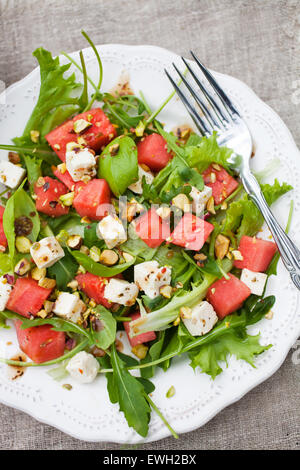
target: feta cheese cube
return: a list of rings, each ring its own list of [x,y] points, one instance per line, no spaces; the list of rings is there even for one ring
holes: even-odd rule
[[[126,241],[127,237],[124,227],[120,219],[117,216],[109,215],[105,217],[98,223],[96,231],[98,237],[103,238],[108,248],[111,249],[117,245]]]
[[[157,261],[147,261],[134,266],[134,280],[139,289],[144,291],[146,295],[152,299],[160,295],[160,288],[167,285],[170,285],[171,281],[171,268],[166,266],[160,267]]]
[[[192,211],[197,215],[203,213],[206,206],[208,200],[209,200],[212,195],[212,188],[208,187],[209,186],[204,186],[204,190],[200,191],[195,187],[192,186],[192,189],[189,195],[192,199]]]
[[[76,323],[81,319],[82,314],[86,309],[84,302],[75,295],[67,292],[60,292],[58,296],[54,305],[53,312],[57,315],[61,317]]]
[[[80,383],[84,384],[85,383],[90,383],[94,381],[96,377],[100,367],[98,362],[94,356],[84,351],[81,351],[71,358],[66,367],[66,369],[72,377]]]
[[[12,189],[16,188],[21,182],[24,178],[26,173],[25,169],[5,160],[0,160],[0,182]]]
[[[132,306],[135,302],[138,295],[138,288],[135,283],[131,283],[127,281],[118,279],[111,278],[108,283],[105,287],[104,293],[104,297],[109,301],[113,303],[116,303],[127,306]]]
[[[245,268],[242,271],[240,280],[250,288],[251,292],[251,293],[256,295],[261,296],[264,290],[265,285],[267,278],[267,274],[258,272],[254,272]]]
[[[95,168],[96,164],[96,160],[93,153],[86,148],[80,148],[80,146],[74,147],[73,141],[71,147],[68,143],[66,154],[66,167],[72,178],[76,182],[84,180],[86,178],[93,178],[96,174],[96,170]]]
[[[193,336],[201,336],[209,332],[213,327],[217,323],[218,319],[217,315],[210,303],[206,301],[202,301],[193,308],[192,309],[190,318],[183,318],[184,325],[185,325],[189,332]]]
[[[51,266],[60,259],[64,256],[64,252],[62,248],[55,237],[46,237],[39,241],[34,243],[30,248],[30,252],[33,260],[39,269],[47,268]]]
[[[143,192],[142,181],[144,175],[147,184],[151,184],[154,179],[154,178],[153,174],[149,171],[145,171],[139,164],[138,166],[138,181],[134,183],[133,183],[127,188],[129,189],[133,192],[138,194],[142,194]]]
[[[4,276],[1,276],[0,279],[0,311],[6,310],[5,309],[6,305],[9,298],[10,293],[12,289],[12,285],[9,284]]]

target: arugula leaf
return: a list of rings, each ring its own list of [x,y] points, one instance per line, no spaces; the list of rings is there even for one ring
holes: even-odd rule
[[[42,164],[42,159],[35,157],[27,155],[24,155],[23,157],[27,172],[27,176],[29,184],[30,184],[31,190],[33,190],[33,186],[37,180],[42,174],[41,166]]]
[[[0,275],[2,275],[8,273],[11,269],[11,260],[9,254],[5,253],[0,253]]]
[[[70,251],[71,255],[76,259],[78,263],[84,267],[87,271],[93,274],[104,277],[111,277],[116,275],[124,271],[135,263],[135,257],[129,262],[118,264],[112,267],[108,267],[92,260],[90,257],[79,251]]]
[[[54,127],[66,120],[70,116],[79,110],[79,98],[72,96],[73,92],[82,85],[75,82],[75,75],[73,74],[68,77],[64,78],[64,75],[69,69],[72,64],[60,65],[58,57],[52,58],[51,53],[42,48],[37,48],[33,54],[39,62],[41,82],[39,97],[36,105],[28,121],[23,134],[23,140],[26,138],[30,139],[30,130],[39,130],[42,137],[49,132]],[[52,118],[55,111],[55,119]]]
[[[235,232],[237,229],[237,239],[240,240],[243,235],[254,236],[262,226],[264,220],[262,214],[253,202],[249,198],[245,192],[242,197],[236,201],[233,201],[226,212],[226,217],[222,228],[222,232],[229,234],[229,232]],[[270,205],[276,201],[281,196],[292,189],[292,187],[286,183],[280,184],[276,178],[273,185],[267,184],[263,184],[261,188],[268,204]]]
[[[99,159],[98,176],[105,179],[108,183],[113,193],[117,196],[119,196],[124,193],[130,184],[138,180],[138,169],[137,150],[135,142],[129,136],[120,136],[115,139],[107,145],[107,146],[103,151]],[[112,151],[116,148],[116,154]]]
[[[98,330],[94,325],[92,321],[91,324],[90,331],[94,342],[96,346],[104,350],[108,349],[109,346],[115,341],[116,333],[116,321],[111,312],[101,305],[98,305],[92,312],[99,320],[101,323],[101,328]]]
[[[203,137],[197,146],[189,146],[185,148],[187,164],[192,168],[196,167],[199,172],[203,172],[211,163],[216,163],[228,169],[229,166],[227,162],[228,158],[232,155],[232,150],[226,147],[219,147],[217,140],[217,134],[215,131],[211,136],[207,137]]]
[[[158,337],[157,339],[150,347],[148,351],[147,356],[140,362],[143,364],[154,361],[160,357],[162,350],[164,342],[165,336],[165,331],[161,331],[158,333]],[[154,376],[155,369],[155,365],[147,368],[141,369],[141,373],[142,377],[148,379]]]
[[[148,431],[150,416],[150,407],[144,395],[144,388],[140,381],[129,373],[126,368],[124,361],[118,356],[114,343],[111,349],[111,362],[113,370],[114,382],[115,390],[112,395],[113,400],[118,400],[120,409],[124,414],[129,426],[134,428],[137,433],[146,438]],[[109,390],[112,390],[111,385]]]
[[[74,279],[78,269],[78,263],[74,259],[72,255],[66,250],[64,250],[65,256],[59,260],[52,266],[48,268],[48,273],[49,277],[56,279],[58,289],[63,290],[67,290],[67,285],[70,281]]]
[[[93,246],[98,246],[99,248],[103,248],[104,244],[104,240],[100,240],[96,233],[97,223],[92,223],[90,224],[85,226],[84,229],[84,245],[90,248]]]
[[[272,345],[263,346],[259,343],[260,335],[253,336],[246,334],[240,335],[240,330],[230,330],[228,333],[211,343],[203,346],[197,351],[191,351],[189,355],[193,369],[200,367],[203,372],[209,374],[213,379],[223,371],[218,361],[225,361],[227,365],[227,356],[235,355],[237,359],[241,359],[247,362],[254,367],[254,361],[255,357],[270,348]]]

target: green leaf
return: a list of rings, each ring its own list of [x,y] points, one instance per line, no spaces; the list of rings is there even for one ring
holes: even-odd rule
[[[214,132],[212,136],[202,138],[200,143],[196,146],[190,146],[185,148],[186,155],[186,159],[190,167],[194,168],[195,166],[201,173],[212,163],[216,163],[228,169],[228,165],[227,160],[232,155],[232,150],[226,147],[219,147],[217,140],[217,134]]]
[[[158,337],[157,339],[150,347],[146,357],[140,362],[143,364],[154,361],[160,357],[162,350],[164,342],[165,335],[165,331],[162,331],[158,332]],[[141,373],[142,377],[147,379],[153,377],[154,375],[155,370],[155,366],[152,366],[147,368],[141,369]]]
[[[114,384],[116,387],[118,394],[118,400],[120,409],[124,414],[129,426],[134,428],[137,433],[144,437],[147,436],[150,417],[150,407],[144,395],[144,388],[142,384],[126,370],[125,364],[118,355],[114,344],[111,349],[111,362],[113,370],[114,380]]]
[[[59,290],[67,290],[67,285],[70,281],[74,279],[78,269],[78,263],[74,259],[72,255],[66,250],[64,250],[65,256],[59,260],[52,266],[48,268],[48,275],[52,278],[56,279],[57,286]]]
[[[188,354],[191,360],[191,365],[193,368],[200,367],[203,372],[209,374],[213,379],[223,371],[218,361],[223,361],[227,362],[227,357],[234,355],[237,359],[241,359],[247,362],[254,367],[254,361],[255,357],[270,348],[272,345],[262,346],[259,341],[260,335],[253,336],[246,334],[240,334],[239,330],[230,330],[228,333],[211,343],[203,346],[197,351],[192,351]]]
[[[49,117],[56,111],[55,122],[55,126],[66,120],[66,118],[74,114],[74,105],[78,105],[77,109],[79,109],[79,98],[73,96],[74,91],[81,87],[81,84],[75,82],[75,75],[73,74],[65,78],[64,75],[69,69],[72,64],[60,65],[58,57],[52,58],[51,53],[42,48],[37,48],[33,54],[40,64],[40,74],[41,82],[40,91],[37,103],[28,121],[22,137],[30,137],[30,130],[39,130],[42,137],[50,131],[53,123]],[[48,125],[51,121],[51,126]]]
[[[0,253],[0,275],[2,275],[8,273],[11,269],[11,260],[9,254],[4,253]]]
[[[111,277],[116,275],[126,270],[135,263],[135,258],[131,261],[126,263],[118,264],[112,267],[108,267],[92,260],[90,257],[79,251],[70,251],[71,255],[76,259],[78,263],[84,267],[87,271],[93,274],[104,277]]]
[[[92,312],[101,322],[101,328],[99,332],[93,328],[93,324],[91,321],[91,335],[93,339],[96,346],[104,350],[108,349],[109,346],[115,341],[116,333],[116,321],[110,311],[109,311],[104,307],[102,305],[98,305]]]
[[[84,245],[90,248],[93,246],[97,246],[101,249],[103,248],[104,244],[104,240],[100,240],[96,233],[97,223],[93,223],[86,225],[84,228]]]
[[[42,159],[35,157],[27,155],[24,155],[23,157],[25,164],[27,172],[27,176],[29,184],[30,184],[31,188],[33,188],[33,186],[37,180],[42,174],[41,166],[42,164]]]
[[[137,150],[135,142],[129,136],[120,136],[109,143],[100,156],[99,161],[98,174],[100,178],[104,178],[108,183],[113,193],[117,196],[119,196],[124,193],[130,184],[138,180],[138,169]],[[111,150],[114,146],[119,146],[116,154]]]

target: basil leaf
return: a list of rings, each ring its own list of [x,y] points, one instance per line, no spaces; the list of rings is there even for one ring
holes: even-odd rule
[[[111,312],[101,305],[98,305],[93,311],[97,318],[101,323],[101,327],[99,331],[95,330],[92,321],[90,326],[91,335],[96,346],[104,350],[108,349],[109,346],[115,341],[116,333],[116,321]]]
[[[124,193],[129,185],[138,180],[138,169],[137,150],[135,142],[129,136],[120,136],[115,139],[105,148],[100,157],[99,160],[98,176],[105,179],[108,183],[113,193],[117,196],[119,196]],[[116,151],[117,152],[114,156],[112,150],[113,146],[119,146]]]
[[[135,257],[129,262],[116,265],[112,267],[108,267],[92,260],[90,257],[79,251],[71,251],[72,256],[76,259],[78,263],[84,267],[87,271],[93,274],[103,277],[111,277],[116,275],[124,271],[128,268],[135,263]]]
[[[75,276],[78,269],[78,263],[75,262],[74,259],[69,252],[65,250],[65,256],[59,260],[52,266],[48,268],[48,273],[49,277],[56,279],[58,289],[63,290],[67,290],[67,285],[70,281],[74,279]]]

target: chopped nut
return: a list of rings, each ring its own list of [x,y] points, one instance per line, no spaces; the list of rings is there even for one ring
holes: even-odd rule
[[[41,279],[45,278],[46,274],[46,268],[42,268],[40,269],[37,267],[36,267],[31,270],[31,275],[32,279],[36,280],[37,281],[41,280]]]
[[[45,278],[47,277],[40,279],[38,283],[39,286],[48,289],[53,289],[56,285],[56,281],[55,279]]]
[[[89,122],[84,119],[79,119],[75,121],[73,125],[73,130],[74,128],[75,133],[79,134],[86,130],[88,128],[92,125],[91,122]]]
[[[32,142],[37,143],[38,143],[40,134],[40,132],[36,130],[31,130],[30,133],[30,137]]]
[[[235,261],[236,260],[242,261],[244,259],[240,251],[238,250],[232,250],[232,252],[231,253]]]
[[[119,258],[116,252],[112,250],[103,250],[100,257],[100,263],[104,264],[108,266],[111,266],[117,263]]]
[[[212,163],[212,166],[215,170],[220,171],[222,170],[220,169],[222,169],[220,165],[215,163]]]
[[[6,251],[6,247],[4,245],[0,245],[0,252],[5,252]]]
[[[140,359],[144,359],[146,356],[148,351],[148,347],[143,344],[139,344],[135,346],[134,346],[131,350],[134,355],[135,355]]]
[[[54,305],[54,302],[53,302],[46,300],[43,305],[44,306],[44,310],[45,310],[47,314],[51,313],[52,310]]]
[[[63,206],[67,206],[67,207],[72,205],[73,203],[75,192],[69,192],[69,193],[62,195],[59,197],[59,201],[61,202]]]
[[[79,285],[77,280],[75,279],[74,279],[68,283],[67,286],[68,287],[73,290],[76,290],[78,288],[78,284]]]
[[[83,244],[80,248],[80,251],[85,254],[88,255],[89,255],[90,251],[88,247],[84,245]]]
[[[221,205],[221,210],[226,210],[228,206],[227,202],[225,201],[223,201]]]
[[[91,308],[95,308],[97,306],[96,302],[92,299],[89,301],[89,305]]]
[[[230,243],[230,240],[225,236],[221,234],[220,234],[216,237],[215,244],[215,253],[217,258],[221,260],[225,257],[228,252]]]
[[[140,121],[135,129],[135,133],[137,137],[142,137],[145,129],[145,123],[144,125],[143,121]]]
[[[77,139],[78,144],[82,146],[87,146],[87,143],[85,139],[83,138],[85,137],[79,136]]]
[[[157,215],[158,215],[163,219],[165,219],[169,217],[171,213],[171,208],[166,206],[160,206],[156,211]]]
[[[180,316],[177,317],[177,318],[173,323],[174,326],[178,326],[181,320]]]
[[[175,394],[175,387],[173,386],[171,386],[167,392],[166,395],[167,398],[170,398],[174,396]]]
[[[61,148],[59,144],[57,144],[57,143],[53,145],[53,148],[57,150],[61,150],[59,149]]]
[[[117,351],[122,352],[124,349],[124,344],[118,339],[116,339],[115,344]]]
[[[216,175],[213,171],[210,175],[210,179],[212,183],[216,182]]]
[[[90,248],[90,252],[89,255],[92,260],[96,262],[98,262],[100,261],[101,251],[97,246],[93,246]]]
[[[46,182],[44,178],[43,177],[39,177],[36,183],[36,186],[39,187],[43,187]]]
[[[112,156],[116,156],[119,150],[120,145],[117,143],[114,144],[109,147],[109,152],[111,155]]]
[[[207,257],[206,255],[202,253],[197,253],[199,254],[194,255],[194,259],[197,261],[204,261],[208,258]]]
[[[31,266],[29,261],[25,258],[22,258],[17,264],[14,269],[14,272],[18,275],[22,276],[24,275],[30,270]]]
[[[214,199],[212,195],[207,202],[207,203],[206,207],[209,212],[213,214],[216,214],[214,206]]]
[[[148,172],[152,171],[150,169],[146,164],[142,163],[141,162],[140,166],[144,171]]]
[[[137,206],[134,202],[133,204],[128,204],[126,210],[126,217],[128,222],[131,222],[136,214],[137,210]]]
[[[180,314],[181,318],[191,318],[192,316],[192,309],[188,307],[181,307],[180,310]]]
[[[79,265],[77,272],[79,274],[84,274],[86,273],[86,269],[81,265]]]
[[[83,241],[82,237],[79,235],[71,235],[67,240],[67,244],[69,247],[70,248],[77,250],[81,248]]]
[[[80,222],[83,223],[90,224],[91,222],[91,220],[86,216],[83,217],[83,219],[82,217]]]
[[[12,164],[16,164],[20,163],[20,157],[18,153],[13,152],[9,152],[8,154],[8,158],[9,162],[14,163]]]
[[[229,251],[226,255],[227,258],[231,260],[232,258],[232,256],[230,252]]]
[[[71,388],[73,388],[71,384],[63,384],[62,387],[67,390],[69,391],[73,389]]]
[[[37,313],[37,316],[43,319],[47,317],[48,313],[47,314],[46,310],[43,309],[41,310]]]
[[[125,261],[127,262],[131,262],[134,258],[131,254],[124,252],[122,252],[122,255]]]
[[[171,296],[173,290],[171,286],[167,285],[160,287],[160,294],[164,297],[168,299],[172,297]]]
[[[61,174],[64,174],[67,170],[66,164],[64,163],[60,164],[57,167],[57,168]]]
[[[28,253],[30,252],[30,248],[32,244],[30,240],[26,237],[22,236],[18,236],[17,235],[15,244],[18,251],[18,252],[23,253]]]
[[[271,320],[273,318],[274,314],[274,313],[271,309],[265,316],[266,319]]]
[[[179,194],[175,197],[172,200],[172,204],[183,211],[189,211],[191,210],[191,206],[190,202],[188,198],[185,194],[181,193],[182,194]]]

